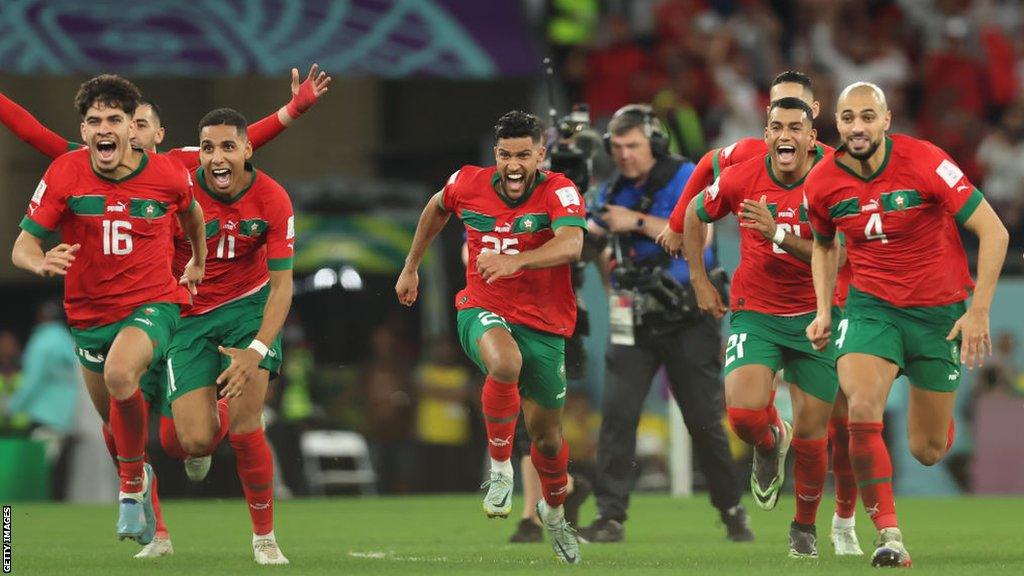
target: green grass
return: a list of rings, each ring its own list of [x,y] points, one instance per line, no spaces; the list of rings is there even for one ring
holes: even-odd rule
[[[757,539],[752,545],[726,542],[715,512],[703,497],[678,500],[659,495],[639,495],[634,498],[625,543],[583,546],[583,567],[556,566],[548,544],[506,545],[516,520],[487,520],[481,512],[479,496],[467,496],[305,500],[279,502],[276,507],[278,541],[293,565],[258,570],[291,574],[480,574],[499,575],[551,573],[556,570],[581,570],[589,574],[670,574],[693,573],[726,574],[848,574],[872,572],[867,558],[835,558],[827,536],[832,502],[824,502],[819,516],[820,560],[796,561],[787,558],[787,534],[794,503],[788,494],[773,513],[750,510]],[[13,574],[62,576],[164,574],[254,574],[248,519],[243,501],[172,501],[163,504],[175,547],[174,557],[143,561],[130,558],[139,549],[135,543],[119,542],[114,538],[115,506],[76,506],[52,504],[15,504],[13,510]],[[914,574],[1020,574],[1024,565],[1024,498],[903,499],[897,502],[906,542],[914,558]],[[869,519],[858,513],[858,532],[866,552],[870,553],[873,533]],[[594,515],[589,502],[582,514],[586,522]]]

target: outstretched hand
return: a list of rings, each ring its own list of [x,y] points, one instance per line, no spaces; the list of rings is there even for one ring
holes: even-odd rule
[[[288,115],[294,119],[301,115],[314,105],[321,96],[328,91],[332,78],[319,68],[318,64],[313,63],[305,80],[300,83],[299,78],[299,72],[297,68],[291,68],[291,86],[292,98],[286,107]]]

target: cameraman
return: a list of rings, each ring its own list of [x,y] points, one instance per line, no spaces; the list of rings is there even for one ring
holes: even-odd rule
[[[632,104],[618,110],[609,123],[605,143],[620,175],[599,193],[589,228],[593,234],[608,235],[614,258],[608,269],[613,288],[610,313],[612,340],[607,352],[605,385],[597,459],[595,492],[599,515],[590,526],[580,530],[580,538],[590,542],[615,542],[623,540],[630,492],[635,480],[636,431],[651,381],[661,366],[666,368],[670,385],[693,441],[693,452],[707,478],[711,502],[719,511],[731,541],[752,541],[745,510],[740,503],[740,486],[722,423],[721,332],[719,322],[696,309],[686,261],[680,258],[671,259],[653,240],[661,232],[694,167],[692,162],[668,153],[668,141],[648,106]],[[713,250],[705,251],[705,266],[714,265]]]

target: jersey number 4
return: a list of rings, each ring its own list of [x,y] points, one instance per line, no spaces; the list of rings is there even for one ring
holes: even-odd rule
[[[102,220],[103,232],[103,255],[126,255],[132,252],[133,246],[132,237],[130,233],[132,228],[131,222],[118,220]]]
[[[867,240],[879,240],[884,244],[888,243],[887,237],[883,230],[882,224],[881,213],[876,212],[871,214],[865,227],[865,236]]]

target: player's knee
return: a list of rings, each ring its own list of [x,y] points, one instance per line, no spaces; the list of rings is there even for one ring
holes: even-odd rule
[[[506,383],[518,382],[522,365],[522,358],[518,351],[496,355],[488,364],[488,372],[491,377],[500,382],[508,382]]]
[[[561,449],[562,443],[562,438],[559,431],[553,430],[534,437],[534,444],[540,453],[547,457],[553,457],[557,456]]]
[[[183,450],[190,456],[195,457],[206,456],[213,452],[214,448],[214,434],[203,430],[184,430],[178,429],[178,440]]]
[[[936,464],[945,456],[946,452],[945,442],[936,442],[926,439],[920,440],[910,439],[910,450],[915,459],[925,466],[931,466]]]
[[[880,405],[873,399],[860,396],[853,396],[848,399],[849,420],[853,422],[874,422],[882,420],[884,408],[884,403]]]
[[[125,365],[109,362],[104,365],[104,383],[109,393],[116,399],[123,399],[131,395],[138,386],[138,377],[132,369]]]

